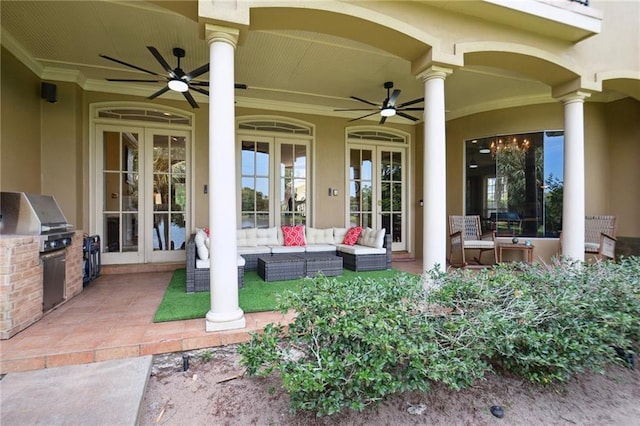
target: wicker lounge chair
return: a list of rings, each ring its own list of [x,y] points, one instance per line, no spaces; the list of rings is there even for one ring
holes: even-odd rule
[[[598,216],[585,216],[585,253],[590,253],[601,259],[607,258],[615,260],[616,230],[616,216],[611,216],[600,215]]]
[[[449,232],[450,244],[449,261],[450,265],[458,267],[466,267],[468,264],[466,256],[466,250],[479,250],[478,257],[473,259],[478,263],[482,265],[482,253],[486,251],[493,251],[495,260],[497,257],[495,251],[496,247],[495,242],[495,231],[485,235],[482,234],[480,216],[476,215],[458,216],[453,215],[449,217]]]
[[[617,224],[615,216],[603,215],[593,215],[589,216],[585,216],[585,254],[592,255],[598,259],[610,259],[615,260],[616,232],[616,228]],[[562,251],[562,241],[563,239],[561,231],[559,242],[560,254]]]

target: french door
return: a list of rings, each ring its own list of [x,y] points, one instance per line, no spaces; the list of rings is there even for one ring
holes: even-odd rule
[[[348,158],[348,191],[349,195],[348,218],[348,223],[352,226],[370,227],[376,229],[384,227],[392,237],[394,251],[406,250],[406,149],[399,147],[377,146],[350,144]]]
[[[283,225],[307,225],[309,206],[309,141],[302,139],[247,135],[239,135],[239,166],[241,187],[240,214],[240,227],[245,228],[264,228]]]
[[[102,238],[102,259],[105,264],[130,263],[148,263],[184,260],[189,218],[189,159],[190,139],[188,131],[114,125],[96,125],[96,207],[95,228]]]

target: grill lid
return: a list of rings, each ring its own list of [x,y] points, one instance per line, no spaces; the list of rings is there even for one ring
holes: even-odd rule
[[[7,234],[40,235],[48,233],[64,231],[74,227],[66,222],[67,220],[53,196],[27,193],[21,192],[0,192],[0,211],[2,219],[0,229],[0,233]]]

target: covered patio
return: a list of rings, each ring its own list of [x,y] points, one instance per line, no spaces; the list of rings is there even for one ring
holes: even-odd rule
[[[246,326],[241,329],[210,332],[205,331],[205,318],[161,323],[152,323],[153,317],[174,271],[155,272],[135,272],[103,274],[86,287],[82,293],[44,316],[41,320],[9,339],[0,342],[1,360],[0,374],[109,360],[192,350],[240,343],[248,340],[250,333],[260,330],[268,323],[292,320],[292,315],[283,316],[280,312],[245,313]],[[393,262],[394,269],[421,274],[422,260]]]
[[[210,331],[214,339],[228,329],[247,330],[255,319],[238,308],[237,281],[237,233],[240,228],[277,227],[290,222],[318,228],[359,225],[385,229],[393,235],[393,250],[423,259],[425,269],[447,263],[447,214],[481,214],[486,221],[517,208],[531,226],[536,258],[548,259],[557,253],[558,237],[545,231],[547,188],[543,144],[523,156],[524,188],[505,192],[508,174],[499,175],[497,150],[482,160],[478,141],[527,135],[559,135],[556,177],[561,178],[563,203],[552,216],[563,231],[562,255],[583,260],[584,215],[609,214],[619,217],[619,236],[638,245],[640,230],[635,214],[639,210],[637,153],[640,76],[638,72],[637,5],[631,2],[531,2],[529,11],[518,2],[476,1],[472,10],[441,2],[278,1],[214,2],[201,0],[178,2],[4,2],[2,18],[2,108],[4,115],[1,190],[55,195],[78,234],[101,235],[104,265],[154,265],[185,260],[183,244],[194,228],[212,228],[211,257],[220,261],[209,270],[214,302],[205,322],[194,322],[195,334],[183,327],[175,339],[151,338],[153,323],[138,331],[136,339],[114,344],[135,321],[122,313],[141,314],[137,302],[149,303],[147,284],[127,279],[129,299],[86,308],[73,325],[61,326],[62,331],[86,328],[84,340],[99,340],[91,349],[81,348],[86,359],[187,348]],[[65,362],[66,352],[56,352],[35,362],[45,366]],[[47,340],[56,347],[74,339],[47,331]],[[169,82],[194,90],[198,108],[188,92],[171,89]],[[93,323],[98,311],[113,317],[103,323]],[[294,188],[295,207],[286,196],[289,185]],[[44,88],[53,86],[58,96],[45,96]],[[94,328],[115,333],[97,338]],[[195,72],[181,81],[183,58],[184,70]],[[62,305],[54,314],[82,303]],[[418,108],[404,115],[402,105]]]

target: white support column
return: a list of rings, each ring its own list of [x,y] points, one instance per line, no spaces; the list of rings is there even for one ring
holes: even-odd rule
[[[234,29],[206,24],[205,29],[210,54],[209,115],[209,215],[210,241],[210,281],[211,307],[206,316],[206,331],[214,331],[245,328],[244,312],[239,307],[237,277],[236,210],[235,132],[234,80],[234,54],[239,32]]]
[[[438,265],[441,271],[446,270],[446,254],[447,232],[446,209],[446,147],[444,81],[447,76],[452,73],[451,69],[433,66],[420,75],[424,83],[425,100],[424,119],[424,163],[423,186],[424,190],[423,229],[423,269],[427,271]]]
[[[577,92],[562,98],[564,109],[564,170],[562,244],[562,255],[575,261],[584,261],[585,237],[585,172],[584,149],[584,99],[590,95],[583,92]]]

